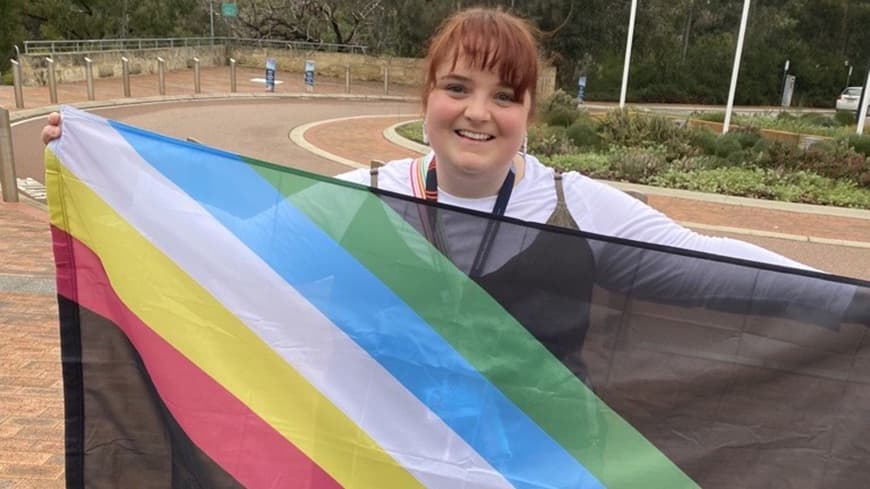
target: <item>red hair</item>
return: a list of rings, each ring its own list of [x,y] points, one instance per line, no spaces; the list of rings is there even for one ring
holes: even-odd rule
[[[528,22],[500,9],[473,8],[458,12],[444,21],[430,41],[426,58],[426,71],[422,97],[424,112],[426,108],[428,96],[435,86],[437,69],[445,62],[451,62],[454,69],[460,56],[473,68],[493,72],[521,98],[528,92],[530,99],[530,114],[534,112],[539,66],[536,36],[538,32]]]

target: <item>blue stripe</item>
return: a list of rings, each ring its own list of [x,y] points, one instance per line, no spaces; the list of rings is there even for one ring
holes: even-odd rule
[[[113,121],[112,125],[146,161],[196,200],[317,308],[374,358],[517,488],[604,488],[597,479],[485,378],[392,291],[283,196],[267,181],[238,156],[197,146],[145,132]],[[353,192],[359,191],[336,186],[328,192]]]

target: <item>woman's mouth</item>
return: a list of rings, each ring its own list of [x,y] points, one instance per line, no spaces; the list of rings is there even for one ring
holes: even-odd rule
[[[484,133],[477,132],[465,130],[455,130],[454,132],[461,137],[475,141],[480,142],[485,142],[494,139],[495,137],[491,135]]]

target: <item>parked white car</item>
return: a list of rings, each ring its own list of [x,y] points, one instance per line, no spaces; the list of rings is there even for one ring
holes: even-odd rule
[[[854,87],[847,87],[840,95],[836,102],[836,110],[843,111],[857,111],[862,89],[859,85]]]

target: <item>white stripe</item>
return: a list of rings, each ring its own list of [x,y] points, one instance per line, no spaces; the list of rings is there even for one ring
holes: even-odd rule
[[[63,113],[64,136],[51,146],[66,167],[235,315],[378,443],[382,448],[426,486],[435,488],[477,487],[506,488],[512,486],[472,448],[363,350],[197,203],[152,167],[102,118],[66,108]],[[307,326],[303,328],[286,328],[288,318]]]

